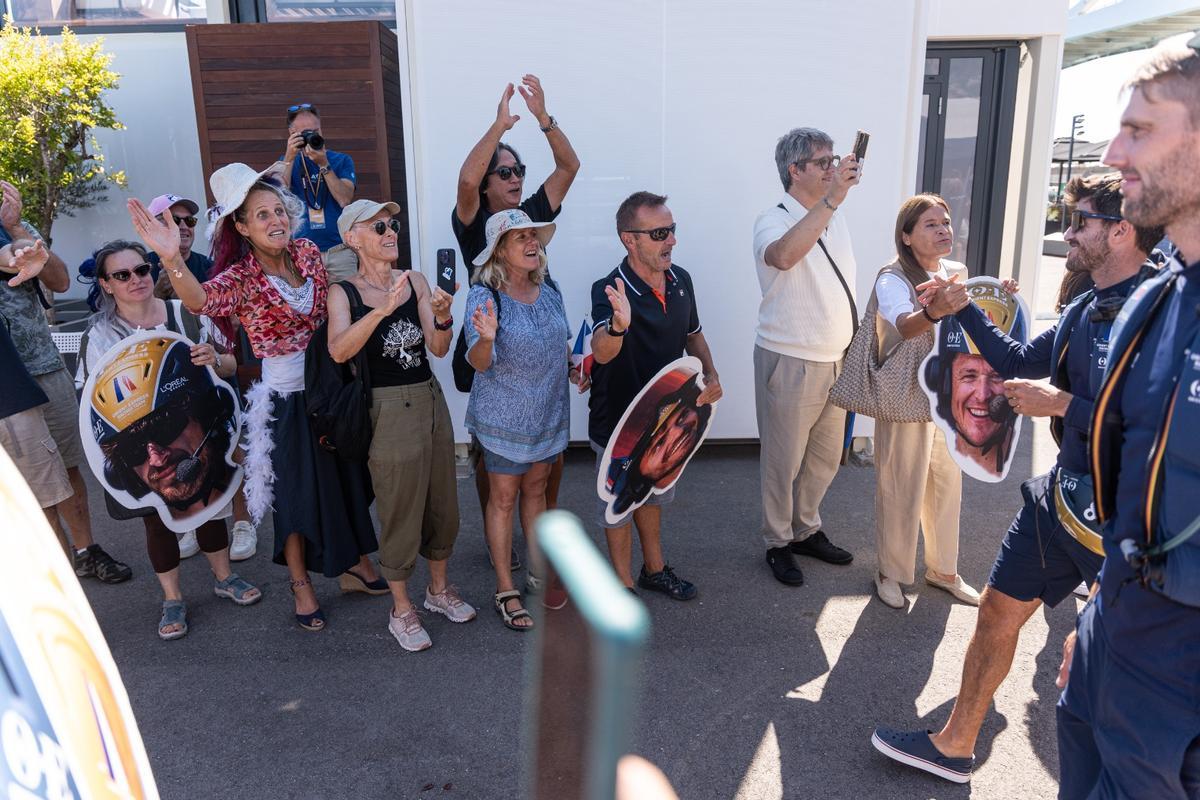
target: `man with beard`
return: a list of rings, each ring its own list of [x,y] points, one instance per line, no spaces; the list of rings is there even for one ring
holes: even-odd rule
[[[701,360],[704,388],[695,398],[694,405],[707,405],[720,399],[722,391],[708,345],[700,325],[692,280],[688,272],[671,262],[676,227],[665,197],[641,190],[624,200],[616,213],[616,228],[628,256],[609,274],[592,285],[593,355],[592,387],[589,403],[589,438],[600,468],[609,439],[631,402],[660,370],[686,352]],[[624,515],[616,524],[608,522],[605,513],[607,503],[600,501],[599,523],[605,528],[611,562],[622,583],[632,591],[632,528],[636,523],[644,562],[636,584],[642,588],[663,593],[677,600],[689,600],[696,596],[696,586],[676,575],[664,559],[661,544],[661,507],[673,500],[673,490],[652,496],[646,504]]]
[[[139,500],[151,491],[161,498],[173,519],[187,518],[217,501],[227,492],[234,470],[225,460],[232,434],[233,401],[228,389],[218,389],[204,367],[193,366],[188,343],[163,337],[135,343],[97,375],[93,388],[91,417],[93,432],[105,458],[104,477],[114,490],[123,490]]]
[[[1058,744],[1061,776],[1060,799],[1125,797],[1164,800],[1200,797],[1200,537],[1196,537],[1200,490],[1200,78],[1199,35],[1185,49],[1159,50],[1134,76],[1118,136],[1111,141],[1103,160],[1122,174],[1123,217],[1138,226],[1162,226],[1178,249],[1175,259],[1137,289],[1121,311],[1111,337],[1107,372],[1096,396],[1091,426],[1090,463],[1106,560],[1091,596],[1065,646],[1059,685],[1066,685],[1058,704]]]
[[[886,756],[955,782],[970,780],[975,742],[993,696],[1010,669],[1021,628],[1043,603],[1053,607],[1068,597],[1081,581],[1093,581],[1104,559],[1091,505],[1091,481],[1088,475],[1087,443],[1093,401],[1104,374],[1110,330],[1117,312],[1138,283],[1156,272],[1147,254],[1162,235],[1162,228],[1140,228],[1121,218],[1120,175],[1111,175],[1072,179],[1065,190],[1072,221],[1064,237],[1070,247],[1065,266],[1070,273],[1085,276],[1095,285],[1067,307],[1057,324],[1025,345],[1003,334],[974,303],[964,308],[956,317],[991,366],[1007,379],[1003,389],[1015,411],[1029,416],[1051,416],[1051,429],[1061,449],[1054,469],[1021,485],[1024,505],[1009,527],[982,596],[974,634],[966,652],[959,694],[946,724],[938,733],[877,730],[872,742]],[[1027,380],[1050,377],[1050,384]]]

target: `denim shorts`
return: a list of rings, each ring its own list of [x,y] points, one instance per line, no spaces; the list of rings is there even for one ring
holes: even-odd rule
[[[511,475],[525,475],[535,463],[551,465],[557,461],[561,454],[555,454],[547,458],[535,462],[525,463],[516,462],[494,453],[479,443],[478,448],[482,454],[483,464],[488,473]]]

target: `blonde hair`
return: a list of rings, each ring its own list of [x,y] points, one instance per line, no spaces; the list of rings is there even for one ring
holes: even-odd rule
[[[507,282],[507,267],[499,255],[502,243],[513,232],[511,230],[504,233],[497,242],[488,261],[481,267],[476,270],[472,283],[482,284],[498,291],[504,288]],[[529,276],[532,283],[539,285],[543,283],[548,272],[548,261],[545,249],[539,240],[538,245],[538,256],[539,266]]]

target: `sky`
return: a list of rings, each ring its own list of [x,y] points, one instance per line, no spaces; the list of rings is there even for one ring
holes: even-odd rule
[[[1077,114],[1085,114],[1084,133],[1080,138],[1085,141],[1096,142],[1112,138],[1117,131],[1125,100],[1119,89],[1147,57],[1148,49],[1115,55],[1084,63],[1064,70],[1060,77],[1054,137],[1066,137],[1070,135],[1072,117]],[[1172,44],[1185,44],[1193,34],[1187,33],[1164,40]]]

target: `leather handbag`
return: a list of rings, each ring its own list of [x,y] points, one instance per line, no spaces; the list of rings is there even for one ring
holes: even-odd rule
[[[882,354],[878,332],[878,298],[873,290],[865,313],[844,357],[842,370],[831,389],[830,398],[833,404],[849,411],[883,421],[898,423],[928,422],[932,420],[930,402],[918,379],[919,369],[935,344],[932,330],[913,338],[902,340]],[[880,274],[889,272],[907,280],[899,269],[890,265],[881,269]],[[916,291],[909,285],[915,307]]]

